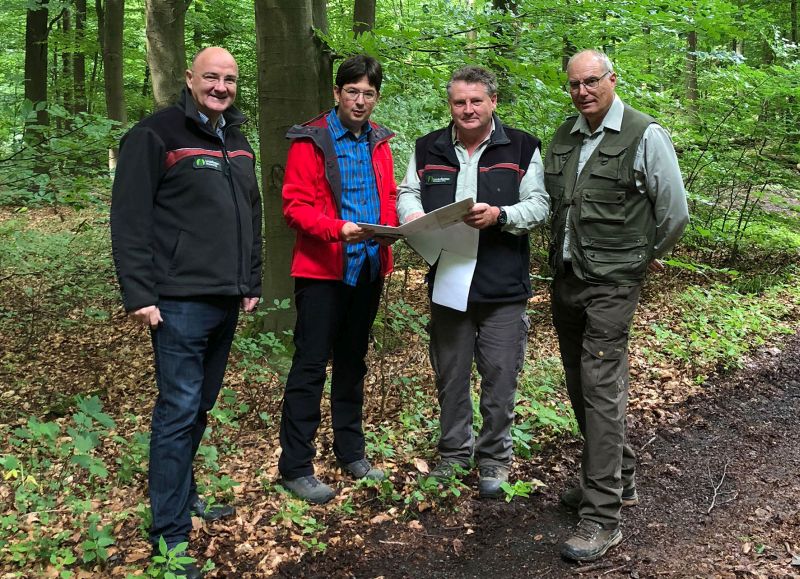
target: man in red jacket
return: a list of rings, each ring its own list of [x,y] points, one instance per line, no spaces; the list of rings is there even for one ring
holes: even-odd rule
[[[341,469],[353,477],[381,480],[385,475],[366,460],[362,424],[363,384],[369,332],[377,312],[384,277],[392,269],[391,241],[378,239],[355,223],[398,225],[395,206],[396,190],[392,157],[388,142],[394,133],[368,120],[378,99],[382,78],[381,65],[373,58],[361,55],[346,59],[338,69],[334,94],[337,106],[305,124],[294,126],[286,135],[293,141],[288,154],[283,189],[283,211],[288,224],[297,234],[291,270],[295,283],[296,326],[294,335],[295,353],[286,385],[280,431],[281,454],[279,464],[282,485],[309,502],[323,504],[335,496],[334,489],[315,478],[312,462],[316,454],[313,441],[320,422],[320,405],[328,360],[332,354],[331,408],[334,437],[333,449]]]

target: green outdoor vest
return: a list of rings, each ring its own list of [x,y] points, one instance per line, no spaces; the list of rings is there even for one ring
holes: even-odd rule
[[[653,254],[656,226],[653,204],[647,195],[640,194],[636,186],[633,166],[637,149],[644,132],[655,119],[625,105],[620,133],[607,129],[602,140],[587,161],[579,177],[577,170],[584,135],[579,132],[571,133],[576,117],[570,117],[556,132],[545,159],[545,186],[550,197],[552,210],[550,256],[550,264],[554,271],[564,272],[563,253],[566,220],[568,213],[572,227],[570,246],[573,271],[577,277],[589,283],[626,286],[639,284],[644,278]]]

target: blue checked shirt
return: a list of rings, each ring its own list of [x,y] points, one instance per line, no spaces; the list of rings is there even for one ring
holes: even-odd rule
[[[379,197],[372,162],[368,137],[371,127],[367,122],[359,137],[355,137],[353,133],[342,125],[334,108],[327,116],[328,129],[332,138],[340,169],[342,184],[342,219],[352,222],[378,223],[380,216]],[[343,282],[350,286],[355,286],[365,260],[369,258],[370,272],[370,279],[375,281],[380,271],[379,245],[371,239],[364,242],[345,244],[347,258]]]

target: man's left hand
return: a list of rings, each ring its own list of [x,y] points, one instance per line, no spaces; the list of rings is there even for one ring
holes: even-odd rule
[[[658,259],[653,259],[648,265],[648,271],[651,273],[656,273],[665,271],[666,268],[662,261]]]
[[[491,206],[486,203],[477,203],[472,206],[469,213],[464,217],[463,221],[468,225],[477,229],[484,229],[492,226],[496,224],[500,211],[500,207]]]
[[[253,312],[258,304],[260,298],[256,297],[243,297],[241,301],[241,307],[244,312],[249,313]]]

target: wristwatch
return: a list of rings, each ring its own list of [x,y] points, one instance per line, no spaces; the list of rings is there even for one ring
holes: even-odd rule
[[[501,226],[501,227],[506,225],[508,221],[507,213],[504,209],[500,208],[499,214],[497,220],[497,225]]]

